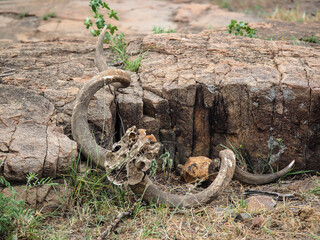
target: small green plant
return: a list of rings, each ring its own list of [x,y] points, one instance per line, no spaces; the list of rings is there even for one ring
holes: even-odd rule
[[[266,36],[262,37],[263,40],[272,41],[273,41],[273,40],[275,37],[273,34],[270,38],[270,36]]]
[[[268,143],[268,147],[269,153],[268,151],[268,156],[267,158],[269,163],[272,164],[278,161],[283,153],[285,152],[286,148],[286,147],[283,142],[281,138],[277,138],[276,140],[273,136],[270,136],[270,137],[267,143]],[[276,154],[275,152],[276,149]]]
[[[132,54],[129,58],[128,54],[124,60],[123,60],[125,67],[125,69],[129,70],[133,72],[137,72],[141,64],[141,62],[144,56],[147,52],[143,53],[139,53],[138,56],[133,57]]]
[[[154,177],[155,177],[157,172],[158,166],[156,159],[155,159],[151,161],[149,169],[149,176]]]
[[[292,45],[294,45],[298,46],[302,44],[300,40],[296,37],[295,37],[293,34],[290,38],[292,42]]]
[[[28,16],[29,16],[28,12],[22,12],[18,15],[20,19],[21,18],[24,18]]]
[[[94,14],[93,18],[96,19],[95,24],[97,29],[91,28],[93,25],[92,21],[91,21],[90,17],[87,17],[84,22],[85,25],[88,30],[90,27],[90,33],[95,37],[99,36],[102,29],[106,26],[107,26],[106,36],[106,42],[107,42],[111,41],[112,37],[117,30],[118,30],[117,26],[110,24],[106,24],[106,22],[104,18],[104,15],[99,12],[100,8],[105,9],[107,10],[107,14],[109,19],[114,19],[118,21],[119,19],[117,15],[118,13],[109,7],[109,6],[106,2],[102,2],[102,0],[90,0],[89,6],[91,7],[91,10]]]
[[[301,39],[302,41],[312,43],[320,43],[320,42],[317,36],[308,36],[310,37],[305,37]]]
[[[42,20],[48,20],[49,19],[49,15],[47,14],[46,14],[42,16]]]
[[[252,38],[257,38],[256,33],[256,29],[249,27],[248,23],[243,23],[245,22],[241,21],[238,23],[237,20],[231,20],[231,22],[228,26],[228,31],[226,31],[230,34],[233,34],[237,36],[244,36]]]
[[[159,160],[162,161],[162,170],[166,175],[166,180],[168,180],[172,171],[173,167],[173,159],[172,159],[168,150],[164,150],[166,151],[164,153],[160,155]],[[156,172],[157,170],[158,169],[153,170]],[[156,167],[158,167],[157,165]]]
[[[243,197],[236,196],[238,195],[232,190],[232,193],[231,200],[234,206],[234,208],[236,211],[236,213],[246,212],[248,205],[248,204],[244,199]]]
[[[39,222],[39,217],[35,214],[33,210],[28,208],[26,204],[23,200],[18,200],[18,195],[8,181],[3,178],[5,177],[0,177],[0,185],[3,185],[9,189],[11,196],[9,197],[3,195],[3,193],[0,193],[0,236],[4,236],[6,240],[7,239],[23,239],[35,239],[36,235],[36,231],[35,229]]]
[[[313,170],[307,170],[293,171],[293,169],[291,169],[281,178],[283,179],[287,177],[288,176],[298,175],[307,173],[311,173],[315,171]]]
[[[174,33],[177,31],[174,29],[168,28],[170,29],[166,30],[162,27],[157,26],[153,26],[153,30],[152,30],[154,34],[169,33]]]
[[[320,197],[320,180],[315,180],[316,186],[312,189],[308,192],[312,194],[319,195]],[[318,177],[320,174],[320,172],[317,172]]]
[[[219,7],[229,9],[227,10],[232,10],[231,4],[230,4],[229,0],[211,0],[209,1],[213,2],[215,1],[218,5]]]
[[[271,136],[270,137],[267,143],[268,143],[268,153],[267,157],[259,157],[259,159],[262,164],[258,167],[258,171],[254,168],[249,155],[241,143],[238,147],[233,146],[227,139],[228,146],[226,146],[222,144],[219,145],[223,147],[223,148],[230,149],[234,152],[235,155],[238,162],[243,169],[248,170],[250,172],[262,174],[268,172],[273,172],[272,164],[273,164],[279,160],[281,156],[285,151],[286,147],[283,143],[281,138],[275,139]]]
[[[222,144],[220,144],[220,146],[226,149],[231,149],[234,153],[238,162],[240,165],[240,167],[246,170],[248,170],[252,172],[254,172],[253,163],[252,165],[251,160],[249,156],[244,148],[242,144],[241,144],[237,147],[235,147],[227,138],[227,142],[228,146],[226,146]]]
[[[223,0],[222,2],[221,0],[219,5],[221,8],[225,8],[231,10],[232,9],[230,4],[228,0]]]
[[[161,161],[162,159],[162,170],[164,171],[171,172],[173,165],[173,159],[172,159],[168,150],[166,150],[159,158]]]
[[[114,60],[115,61],[119,61],[123,63],[125,71],[126,70],[128,70],[133,72],[137,72],[141,64],[141,62],[144,56],[148,51],[147,51],[143,53],[140,52],[137,56],[133,56],[133,54],[129,55],[126,53],[127,45],[124,39],[124,37],[125,37],[123,33],[120,33],[113,37],[109,43],[110,45],[110,49],[114,52],[116,56]]]
[[[56,17],[56,13],[54,12],[49,12],[51,13],[46,13],[46,14],[42,16],[42,20],[48,20],[50,18],[55,18]]]
[[[136,56],[126,54],[127,45],[125,41],[125,36],[123,33],[115,34],[116,31],[118,31],[118,27],[109,23],[107,24],[103,14],[99,13],[100,9],[106,9],[108,18],[118,20],[117,12],[110,8],[106,2],[102,2],[102,0],[90,0],[89,6],[91,7],[91,11],[95,15],[92,17],[96,19],[94,28],[92,20],[88,16],[85,20],[84,23],[87,29],[90,29],[90,33],[95,37],[99,36],[102,30],[106,25],[107,29],[105,34],[105,38],[104,42],[109,44],[111,50],[115,53],[116,57],[115,57],[114,61],[119,61],[123,64],[123,68],[130,71],[134,72],[138,71],[143,57],[146,53],[140,53]]]
[[[30,188],[42,185],[47,185],[51,186],[58,185],[57,183],[53,183],[50,181],[54,180],[50,177],[38,179],[38,174],[34,173],[30,172],[32,173],[28,173],[26,179],[27,179],[26,188]]]
[[[49,12],[49,17],[54,18],[56,17],[56,13],[55,12],[51,12],[50,14]]]

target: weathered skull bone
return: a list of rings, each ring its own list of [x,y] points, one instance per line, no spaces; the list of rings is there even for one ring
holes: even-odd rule
[[[141,182],[146,172],[149,168],[151,162],[158,154],[160,148],[160,144],[158,143],[153,135],[146,135],[146,131],[143,129],[138,129],[134,126],[127,130],[125,134],[121,139],[121,140],[113,144],[111,151],[108,151],[106,155],[105,168],[108,174],[108,179],[114,183],[118,185],[125,184],[134,185]]]
[[[103,41],[106,30],[106,26],[102,31],[98,39],[96,50],[96,64],[100,72],[86,83],[80,91],[76,99],[71,122],[74,140],[81,146],[82,153],[93,161],[98,167],[107,169],[107,171],[111,171],[110,179],[117,183],[127,183],[134,193],[142,195],[144,200],[156,202],[165,202],[167,205],[177,207],[191,207],[211,202],[215,198],[220,194],[233,178],[249,184],[264,184],[274,181],[278,179],[288,172],[294,163],[294,160],[285,168],[278,172],[264,175],[257,175],[246,172],[236,166],[236,161],[234,153],[228,149],[222,150],[219,154],[221,161],[218,175],[210,186],[197,194],[188,193],[184,195],[171,194],[160,189],[150,180],[145,172],[148,168],[151,160],[159,149],[152,135],[148,136],[133,127],[129,130],[121,143],[114,143],[113,152],[103,148],[97,144],[90,132],[87,119],[88,106],[91,99],[96,92],[106,84],[110,84],[117,88],[124,88],[129,86],[131,81],[128,73],[119,69],[109,69],[104,59],[103,48]],[[129,145],[130,151],[124,151]],[[140,154],[144,151],[144,155]]]

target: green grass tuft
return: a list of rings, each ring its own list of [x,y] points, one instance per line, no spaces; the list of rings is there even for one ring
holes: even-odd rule
[[[152,31],[153,31],[154,34],[169,33],[174,33],[177,31],[174,29],[168,28],[170,29],[166,30],[162,27],[156,26],[154,26]]]

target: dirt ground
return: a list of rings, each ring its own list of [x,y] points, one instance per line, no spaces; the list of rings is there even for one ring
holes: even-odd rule
[[[109,2],[111,7],[117,11],[120,21],[116,23],[120,31],[124,32],[128,40],[142,35],[151,34],[153,26],[160,26],[166,29],[172,28],[181,33],[198,33],[204,30],[211,29],[225,32],[228,24],[233,19],[250,23],[250,27],[255,27],[259,38],[278,40],[291,40],[313,35],[320,37],[319,9],[320,1],[254,1],[248,0],[244,1],[228,0],[200,0],[196,1],[184,0],[154,0],[150,1],[138,0],[114,0]],[[32,42],[59,39],[84,39],[90,41],[95,41],[83,24],[85,17],[92,16],[89,9],[87,0],[75,0],[71,1],[61,0],[53,0],[45,1],[37,0],[21,1],[2,1],[0,3],[0,45],[4,46],[16,42]],[[298,10],[300,17],[307,16],[313,21],[280,21],[276,19],[270,19],[277,9],[285,9]],[[46,20],[42,19],[45,14],[53,11],[57,16]]]
[[[233,180],[230,187],[209,205],[193,209],[171,209],[161,205],[153,204],[149,206],[142,203],[136,206],[132,215],[124,219],[111,232],[106,239],[266,239],[320,239],[320,176],[292,175],[276,183],[262,186],[247,186]],[[313,36],[320,38],[320,21],[317,17],[320,10],[320,1],[300,0],[264,1],[242,0],[206,0],[191,1],[185,0],[149,0],[115,0],[107,2],[119,13],[120,21],[116,23],[120,31],[124,32],[128,41],[144,35],[151,34],[153,26],[172,27],[179,33],[198,33],[205,30],[213,30],[217,32],[225,32],[232,18],[248,22],[257,30],[257,36],[264,39],[288,41],[293,44],[311,46],[318,44],[305,42],[302,38]],[[44,41],[54,41],[58,39],[84,40],[90,42],[96,41],[83,24],[85,17],[90,15],[88,0],[28,0],[30,1],[19,0],[15,1],[0,1],[0,47],[7,47],[16,43],[28,43]],[[82,199],[75,204],[43,219],[35,235],[25,235],[20,239],[96,239],[115,219],[118,214],[126,211],[138,201],[129,190],[104,185],[103,189],[111,199],[99,198],[94,202],[87,202]],[[277,201],[276,207],[271,210],[250,211],[242,193],[249,189],[275,192],[283,194],[293,194],[292,198]],[[299,10],[302,16],[309,16],[309,21],[287,21],[271,18],[277,9]],[[181,12],[181,8],[189,4],[201,4],[206,5],[198,14],[187,10]],[[49,12],[56,12],[56,17],[43,21],[42,17]],[[173,181],[165,184],[177,188],[178,177],[173,177]],[[198,9],[199,5],[191,5],[191,9]],[[179,20],[178,13],[182,16],[183,21]],[[183,192],[191,186],[184,186]]]

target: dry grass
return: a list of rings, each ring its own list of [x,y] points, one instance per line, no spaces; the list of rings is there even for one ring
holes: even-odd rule
[[[290,181],[254,187],[241,184],[237,181],[232,181],[229,187],[211,204],[196,208],[188,209],[179,209],[169,208],[162,204],[145,204],[127,188],[114,186],[107,180],[105,172],[90,168],[88,162],[84,171],[79,172],[78,168],[80,159],[79,157],[65,180],[69,183],[71,193],[69,197],[62,202],[70,202],[69,208],[64,208],[52,214],[46,215],[36,212],[42,216],[31,234],[26,233],[22,239],[66,239],[70,240],[85,239],[97,239],[117,217],[119,213],[125,212],[135,206],[133,214],[122,220],[117,227],[108,235],[106,239],[208,239],[320,239],[320,176],[296,181]],[[282,193],[294,193],[296,197],[294,200],[288,200],[284,202],[278,202],[276,207],[272,210],[250,211],[242,193],[249,188]],[[182,183],[177,176],[157,175],[156,182],[163,184],[163,190],[181,194],[200,191],[202,187]],[[244,220],[238,220],[239,214],[245,214],[249,217]]]
[[[289,9],[275,7],[277,8],[270,14],[266,14],[266,16],[272,19],[279,20],[294,22],[303,22],[316,21],[320,21],[320,12],[318,11],[313,15],[308,14],[304,11],[301,11],[299,7],[299,5],[298,4],[295,8]]]
[[[319,177],[310,179],[273,184],[255,188],[268,191],[276,191],[282,193],[294,193],[297,199],[283,202],[278,202],[276,208],[270,211],[248,211],[246,202],[241,193],[249,187],[233,180],[231,186],[217,199],[209,205],[191,209],[172,209],[160,204],[153,204],[147,205],[142,203],[137,205],[132,216],[124,219],[115,230],[105,239],[217,239],[320,239],[320,197],[319,193],[320,185]],[[138,200],[127,188],[112,187],[110,184],[108,190],[88,194],[92,189],[87,192],[82,192],[75,201],[75,205],[68,210],[46,218],[42,223],[38,233],[39,239],[95,239],[106,229],[119,213],[127,210]],[[245,220],[237,220],[236,216],[241,213],[246,213],[250,216]]]

